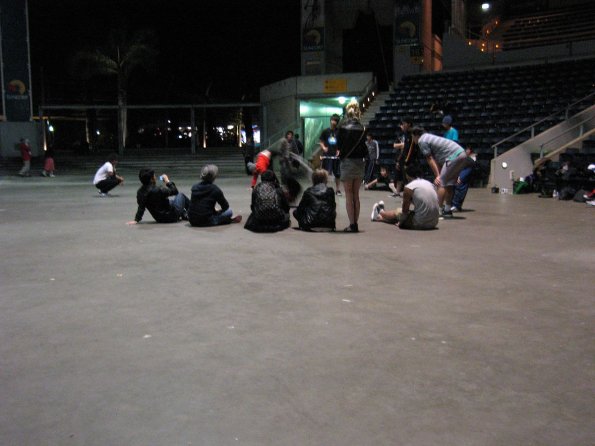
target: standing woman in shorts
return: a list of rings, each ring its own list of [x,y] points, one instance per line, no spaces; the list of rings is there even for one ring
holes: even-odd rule
[[[364,171],[364,158],[367,152],[365,135],[366,131],[360,120],[361,113],[359,105],[356,100],[352,100],[346,107],[344,117],[338,126],[337,143],[340,155],[341,165],[341,179],[344,188],[346,201],[346,208],[349,220],[349,226],[344,229],[344,232],[359,232],[358,226],[358,222],[360,211],[359,189],[361,184]]]

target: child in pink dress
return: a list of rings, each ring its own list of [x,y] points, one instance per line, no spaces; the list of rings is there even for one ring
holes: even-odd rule
[[[41,174],[46,177],[54,177],[55,164],[54,161],[53,148],[48,148],[46,151],[45,155],[44,164],[43,170]]]

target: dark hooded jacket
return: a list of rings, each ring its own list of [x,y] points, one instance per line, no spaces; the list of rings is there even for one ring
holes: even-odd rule
[[[192,186],[191,191],[191,200],[188,215],[189,221],[192,226],[208,226],[211,218],[215,213],[215,205],[218,203],[222,211],[229,209],[229,204],[220,188],[211,182],[203,181]]]
[[[313,228],[324,228],[335,229],[336,209],[335,196],[335,192],[333,188],[329,188],[322,184],[318,184],[305,190],[297,209],[292,213],[298,222],[300,228],[304,230],[309,230]]]
[[[178,195],[178,190],[173,182],[168,182],[165,187],[153,184],[145,185],[138,189],[137,194],[137,199],[138,209],[134,220],[140,223],[146,208],[157,222],[160,223],[171,223],[178,222],[182,216],[178,212],[174,206],[170,202],[168,197],[174,195]]]

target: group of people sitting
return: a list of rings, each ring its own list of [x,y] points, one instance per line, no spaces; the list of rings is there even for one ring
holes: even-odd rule
[[[157,178],[153,169],[144,168],[139,171],[139,179],[142,185],[137,192],[137,211],[134,219],[127,224],[139,224],[147,210],[158,223],[172,223],[187,219],[191,226],[204,227],[239,223],[243,220],[241,215],[234,215],[222,191],[214,182],[218,173],[217,165],[208,164],[202,168],[200,182],[192,186],[190,199],[178,190],[175,184],[165,173]],[[290,208],[286,190],[282,188],[273,170],[265,170],[261,176],[261,181],[253,188],[251,200],[251,213],[245,224],[245,228],[254,232],[277,232],[290,227]],[[326,171],[318,169],[312,173],[313,185],[304,191],[301,201],[293,213],[298,222],[299,228],[306,231],[335,229],[336,209],[334,190],[326,186],[328,176]]]
[[[137,192],[137,211],[133,220],[127,223],[131,225],[140,223],[147,210],[157,223],[173,223],[183,220],[188,221],[191,226],[204,227],[241,223],[243,216],[234,214],[222,191],[214,182],[218,174],[217,166],[209,164],[202,168],[200,182],[192,186],[190,199],[178,190],[174,182],[165,174],[157,178],[153,169],[144,168],[139,171],[139,178],[141,185]],[[403,229],[430,229],[436,226],[439,216],[438,197],[432,184],[421,178],[421,170],[413,168],[407,172],[409,181],[404,190],[403,206],[398,210],[385,210],[383,202],[375,203],[372,220],[395,224]],[[245,224],[245,228],[254,232],[278,232],[290,227],[290,207],[286,189],[282,187],[273,170],[266,170],[261,175],[261,181],[252,189],[251,204],[251,213]],[[292,213],[300,229],[306,231],[334,231],[336,227],[336,209],[335,192],[332,187],[327,186],[328,174],[325,169],[315,169],[311,175],[312,185],[305,190],[297,207]],[[410,205],[414,205],[414,210],[410,210]]]
[[[161,175],[158,179],[164,184],[158,184],[158,180],[153,169],[147,168],[141,169],[138,176],[142,185],[137,192],[137,201],[138,207],[133,221],[127,223],[134,224],[140,223],[147,209],[157,223],[172,223],[187,219],[192,226],[202,227],[223,225],[242,222],[242,215],[234,215],[222,191],[214,182],[218,174],[218,167],[212,164],[208,164],[201,169],[201,181],[192,186],[190,199],[179,191],[173,181],[165,174]]]

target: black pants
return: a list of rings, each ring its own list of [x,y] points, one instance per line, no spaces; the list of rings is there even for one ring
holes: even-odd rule
[[[110,177],[108,178],[103,180],[99,182],[95,185],[102,193],[107,193],[114,188],[122,181],[114,177]]]

